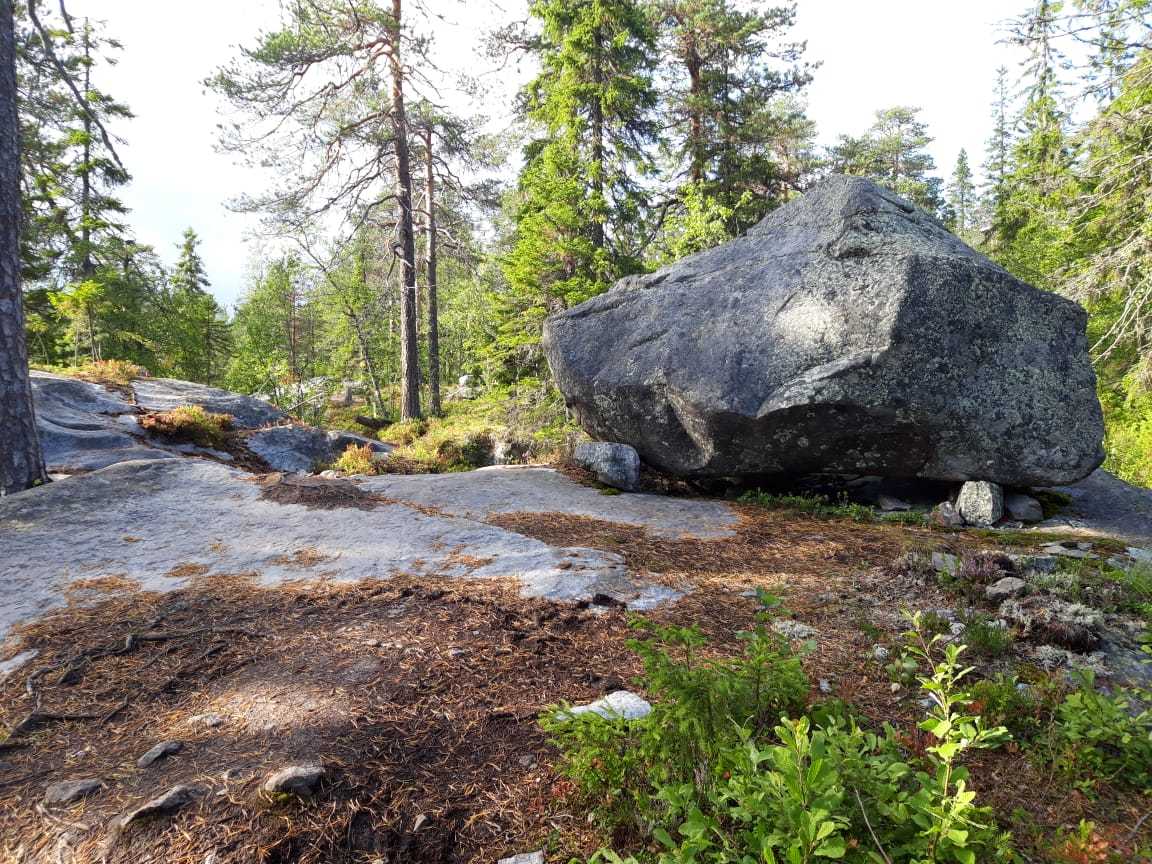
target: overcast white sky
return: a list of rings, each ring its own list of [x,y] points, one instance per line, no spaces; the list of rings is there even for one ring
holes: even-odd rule
[[[214,150],[219,107],[215,95],[205,92],[201,81],[277,18],[277,0],[198,0],[193,4],[148,0],[70,0],[70,12],[107,22],[108,34],[124,42],[119,65],[96,82],[131,107],[137,117],[116,129],[127,142],[121,153],[134,178],[124,195],[138,240],[153,245],[165,260],[172,261],[182,230],[192,225],[204,240],[202,249],[215,294],[230,306],[243,290],[252,245],[244,240],[252,220],[229,212],[225,203],[260,180]],[[978,165],[989,126],[989,106],[996,67],[1005,62],[1015,71],[1016,57],[999,42],[999,24],[1026,4],[1012,0],[799,0],[797,35],[808,40],[808,58],[823,63],[808,91],[809,115],[818,123],[821,143],[832,143],[838,134],[863,132],[876,109],[899,104],[920,106],[935,140],[932,150],[941,174],[949,172],[962,146]],[[482,32],[502,18],[486,0],[427,0],[447,18],[436,30],[437,53],[446,67],[484,69],[488,63],[477,54]],[[501,116],[511,93],[495,91],[488,103],[472,109],[490,116]],[[500,0],[506,17],[521,8],[522,0]]]

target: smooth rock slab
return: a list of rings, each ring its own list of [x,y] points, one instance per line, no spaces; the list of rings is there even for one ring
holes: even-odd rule
[[[59,782],[46,786],[43,802],[46,806],[53,806],[70,804],[99,791],[104,785],[103,780],[92,778]]]
[[[11,626],[64,604],[70,582],[114,573],[149,590],[170,591],[186,587],[189,579],[164,576],[180,564],[202,565],[209,573],[252,573],[262,585],[315,577],[342,582],[411,574],[440,578],[514,578],[526,595],[558,600],[583,600],[603,592],[630,604],[659,599],[663,591],[633,577],[619,557],[597,550],[559,547],[482,522],[490,513],[559,512],[593,516],[673,536],[728,536],[738,523],[735,513],[722,502],[676,500],[644,495],[604,496],[551,470],[507,468],[431,477],[379,478],[360,484],[360,488],[420,506],[391,503],[368,509],[313,509],[261,499],[262,486],[242,471],[196,458],[153,462],[129,462],[0,500],[0,638]],[[309,550],[303,567],[296,553]]]
[[[132,387],[137,405],[150,412],[166,412],[182,406],[199,406],[210,412],[231,415],[237,428],[258,428],[266,425],[280,423],[288,419],[283,411],[270,403],[256,398],[201,384],[173,379],[151,378],[134,381]]]

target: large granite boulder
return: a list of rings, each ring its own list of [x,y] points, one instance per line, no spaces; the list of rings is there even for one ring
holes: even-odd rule
[[[937,221],[904,200],[864,179],[832,176],[764,219],[746,235],[648,275],[624,278],[610,291],[547,320],[543,344],[557,383],[586,430],[595,438],[632,444],[645,462],[676,474],[699,477],[826,473],[988,480],[1018,486],[1074,482],[1090,473],[1102,460],[1103,424],[1085,337],[1086,313],[1074,302],[1028,286],[947,232]]]

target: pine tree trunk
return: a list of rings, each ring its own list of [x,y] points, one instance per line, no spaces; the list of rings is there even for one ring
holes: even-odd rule
[[[390,58],[392,81],[392,120],[394,134],[398,241],[402,261],[400,349],[401,367],[401,420],[421,417],[419,388],[420,384],[419,355],[417,341],[415,244],[412,208],[412,183],[407,124],[403,89],[405,77],[401,56],[401,40],[402,0],[392,0],[392,41]]]
[[[438,314],[437,233],[432,124],[428,121],[423,130],[425,150],[426,243],[426,270],[428,331],[427,336],[429,392],[429,411],[434,417],[442,414],[440,391],[440,360]]]
[[[690,180],[695,184],[701,183],[704,175],[705,151],[702,99],[703,84],[702,77],[702,62],[696,47],[695,40],[691,39],[686,48],[686,68],[689,76],[690,122],[689,140],[690,162]]]
[[[21,213],[20,190],[20,160],[16,90],[13,0],[0,0],[0,497],[23,491],[47,480],[35,419],[28,369],[24,314],[22,302],[19,237]]]

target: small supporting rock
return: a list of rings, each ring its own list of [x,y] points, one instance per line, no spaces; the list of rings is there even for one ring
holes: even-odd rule
[[[639,487],[640,460],[635,448],[625,444],[602,442],[583,443],[576,448],[573,459],[576,464],[594,473],[599,481],[606,485],[626,491],[636,491]]]
[[[274,773],[267,778],[261,787],[266,794],[286,794],[300,796],[312,795],[321,780],[326,776],[327,771],[324,766],[316,764],[290,766]]]
[[[69,804],[100,790],[104,784],[100,779],[89,778],[85,779],[59,782],[46,787],[43,803],[48,806]]]
[[[968,525],[980,527],[991,527],[1003,517],[1004,509],[1003,490],[998,484],[986,481],[968,481],[962,485],[956,504],[958,513]]]
[[[1019,493],[1013,493],[1005,496],[1004,505],[1009,516],[1014,520],[1025,523],[1034,523],[1043,521],[1044,517],[1043,508],[1039,501],[1031,496]]]
[[[161,759],[165,758],[178,752],[183,749],[183,742],[176,740],[167,740],[159,743],[150,749],[139,758],[136,763],[137,767],[142,769],[150,766]]]
[[[934,509],[931,516],[931,522],[945,528],[962,528],[964,524],[964,520],[951,502],[943,502]]]
[[[905,512],[911,510],[911,505],[905,501],[885,493],[881,493],[876,500],[876,505],[878,509],[884,512]]]

